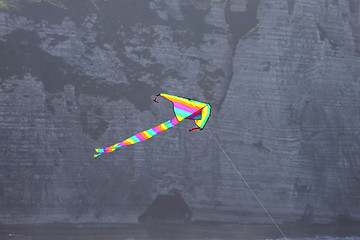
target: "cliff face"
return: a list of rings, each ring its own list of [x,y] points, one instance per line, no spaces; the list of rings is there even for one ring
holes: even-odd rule
[[[360,5],[357,0],[287,1],[194,1],[182,0],[166,1],[152,0],[147,2],[130,0],[116,1],[63,1],[26,3],[0,12],[0,206],[0,216],[3,222],[52,222],[56,221],[83,222],[135,222],[157,197],[175,191],[182,196],[192,213],[192,220],[227,221],[261,223],[270,221],[222,153],[214,138],[218,141],[234,162],[264,205],[278,222],[335,222],[339,216],[354,219],[360,219],[360,72]],[[186,121],[148,141],[128,147],[94,160],[92,156],[94,148],[108,146],[171,118],[173,113],[169,103],[154,104],[151,100],[160,91],[212,103],[213,113],[204,131],[188,133],[187,129],[194,125]]]

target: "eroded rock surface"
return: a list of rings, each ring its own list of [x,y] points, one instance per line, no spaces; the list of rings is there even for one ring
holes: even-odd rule
[[[355,0],[335,1],[331,0],[215,1],[161,0],[141,1],[132,0],[114,1],[64,1],[25,3],[17,9],[3,9],[0,13],[0,203],[0,217],[2,222],[135,222],[157,196],[178,188],[193,214],[192,219],[225,222],[270,223],[269,219],[218,147],[214,136],[239,169],[253,190],[278,222],[336,222],[338,218],[359,219],[360,179],[360,4]],[[154,104],[151,100],[159,91],[209,102],[213,107],[212,116],[204,131],[187,133],[191,121],[185,122],[151,140],[122,149],[95,160],[92,156],[94,147],[105,147],[171,118],[173,113],[169,103]]]

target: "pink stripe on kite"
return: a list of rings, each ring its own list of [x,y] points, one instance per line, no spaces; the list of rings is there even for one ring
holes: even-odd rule
[[[190,113],[193,113],[197,111],[198,109],[199,111],[199,108],[193,107],[191,107],[187,105],[177,102],[174,102],[174,106],[177,108],[187,111]]]
[[[159,133],[163,131],[157,126],[153,128],[153,131],[157,133]]]
[[[146,137],[145,139],[141,133],[139,133],[135,135],[140,141],[146,140]]]
[[[171,123],[172,125],[176,125],[178,122],[179,124],[179,122],[176,117],[172,119],[171,118]]]

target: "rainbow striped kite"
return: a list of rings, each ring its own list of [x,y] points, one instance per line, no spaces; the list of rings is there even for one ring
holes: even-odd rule
[[[152,101],[158,102],[158,99],[160,96],[165,98],[173,103],[175,117],[157,126],[147,130],[139,133],[119,143],[117,143],[104,149],[95,149],[97,153],[93,156],[96,157],[104,153],[111,152],[123,146],[129,145],[146,140],[174,126],[180,122],[185,119],[191,119],[195,121],[196,126],[188,130],[191,131],[198,129],[202,130],[207,122],[210,115],[211,108],[210,104],[168,94],[161,93]]]

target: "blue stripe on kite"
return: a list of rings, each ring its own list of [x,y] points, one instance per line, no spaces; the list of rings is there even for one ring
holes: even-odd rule
[[[193,113],[177,108],[175,108],[175,113],[180,116],[180,117],[185,118],[193,114]]]
[[[151,135],[152,136],[158,135],[157,134],[152,128],[146,131]]]
[[[170,120],[164,123],[164,125],[168,128],[172,127],[174,125],[172,125]]]
[[[139,137],[138,139],[135,135],[129,138],[135,142],[140,142],[140,141]]]

